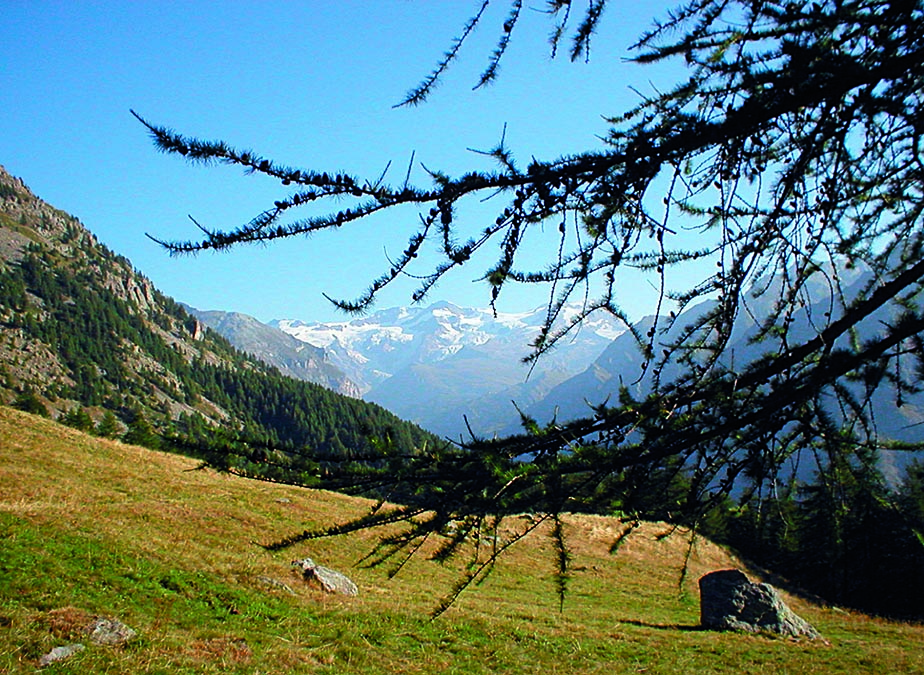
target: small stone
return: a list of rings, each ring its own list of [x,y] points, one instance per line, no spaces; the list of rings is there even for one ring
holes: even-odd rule
[[[74,654],[84,650],[85,646],[82,644],[77,643],[58,647],[53,649],[47,654],[40,658],[39,663],[40,667],[45,667],[51,664],[68,658]]]
[[[309,584],[318,586],[327,593],[337,593],[349,596],[358,596],[358,588],[354,582],[341,573],[326,567],[318,565],[310,558],[293,561],[292,565],[301,569],[303,577]]]
[[[91,641],[96,645],[115,646],[121,645],[131,640],[137,634],[134,630],[118,620],[101,618],[97,618],[87,629]]]
[[[278,589],[292,595],[297,595],[289,585],[275,579],[262,575],[257,577],[258,581],[267,586]]]

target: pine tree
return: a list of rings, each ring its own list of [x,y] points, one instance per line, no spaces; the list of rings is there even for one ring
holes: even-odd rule
[[[95,434],[100,437],[113,439],[118,437],[122,434],[122,430],[117,418],[111,410],[107,410],[95,428]]]
[[[128,428],[122,437],[122,441],[129,444],[139,445],[153,449],[159,449],[161,444],[160,436],[156,433],[153,427],[141,410],[134,410],[131,414],[128,423]]]
[[[59,421],[67,426],[83,431],[88,432],[93,431],[94,427],[93,421],[88,412],[80,405],[76,405],[58,419]]]
[[[13,407],[25,412],[45,417],[50,417],[50,414],[45,404],[37,394],[31,389],[26,389],[15,396]]]
[[[570,421],[524,419],[524,434],[504,439],[472,439],[461,447],[435,447],[398,467],[354,460],[326,473],[322,485],[359,491],[369,488],[415,495],[415,507],[383,511],[353,526],[405,521],[410,533],[401,541],[409,549],[454,518],[498,523],[505,515],[531,511],[553,518],[575,501],[621,504],[632,494],[675,489],[663,471],[687,472],[672,519],[694,524],[738,490],[756,499],[783,477],[786,464],[814,447],[834,448],[846,465],[889,442],[878,437],[869,402],[883,390],[902,406],[924,367],[924,227],[924,166],[920,160],[924,77],[924,7],[909,0],[827,0],[809,3],[732,0],[705,0],[685,5],[640,38],[633,53],[636,63],[681,62],[690,77],[612,118],[605,148],[520,165],[503,140],[486,154],[496,162],[496,171],[475,168],[457,177],[427,168],[428,183],[413,181],[413,166],[393,184],[378,176],[355,176],[318,167],[295,169],[225,143],[192,139],[140,118],[160,150],[203,164],[222,163],[277,180],[286,188],[278,200],[236,230],[206,231],[200,240],[163,242],[172,253],[192,253],[334,229],[348,239],[351,225],[379,212],[417,207],[420,226],[409,232],[407,246],[357,299],[334,301],[344,311],[365,311],[389,282],[408,273],[422,280],[412,299],[419,302],[450,271],[478,263],[491,305],[512,284],[547,284],[549,291],[548,317],[530,358],[540,358],[595,312],[609,312],[625,321],[637,340],[650,390],[641,396],[624,391],[619,401],[595,401],[586,418]],[[607,1],[598,0],[580,17],[569,1],[549,2],[553,55],[570,40],[571,59],[585,57]],[[658,292],[652,324],[639,332],[621,310],[619,277],[624,268],[648,275]],[[488,3],[479,6],[434,72],[404,99],[406,105],[422,104],[461,51]],[[493,82],[523,5],[513,0],[496,49],[477,85]],[[543,262],[533,268],[521,252],[524,242],[555,228],[560,233]],[[469,224],[458,215],[467,203],[480,200],[496,205],[494,220]],[[750,317],[752,351],[743,357],[729,351],[741,319]],[[819,285],[833,298],[827,311],[806,316]],[[433,268],[419,269],[421,251],[433,242],[441,259]],[[845,278],[852,268],[864,269],[871,281],[858,289]],[[564,305],[583,297],[583,313],[566,321]],[[677,273],[693,280],[685,290],[667,292]],[[676,317],[699,302],[700,312],[681,323]],[[685,245],[684,230],[696,232],[696,248]]]
[[[907,468],[899,492],[899,501],[903,511],[907,516],[912,527],[918,530],[923,552],[924,550],[924,460],[914,460]]]

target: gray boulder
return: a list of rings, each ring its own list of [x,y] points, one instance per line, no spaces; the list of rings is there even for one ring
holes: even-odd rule
[[[751,582],[744,573],[735,569],[711,572],[699,580],[701,599],[701,625],[708,629],[771,633],[787,637],[820,638],[818,631],[789,608],[782,599],[777,590],[768,584]]]
[[[315,586],[328,593],[337,593],[349,596],[358,596],[358,589],[355,583],[341,573],[326,567],[318,565],[310,558],[293,561],[292,565],[300,569],[303,577],[310,585]]]

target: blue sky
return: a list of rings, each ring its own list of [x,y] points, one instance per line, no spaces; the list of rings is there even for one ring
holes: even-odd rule
[[[109,247],[127,257],[165,293],[199,308],[241,311],[265,321],[280,317],[324,321],[342,319],[321,294],[353,299],[387,266],[387,251],[399,252],[418,221],[413,213],[396,214],[346,231],[192,258],[171,258],[144,234],[170,239],[196,237],[188,214],[210,228],[240,225],[284,194],[284,188],[262,177],[246,177],[232,167],[198,167],[156,152],[130,110],[189,135],[222,140],[297,167],[375,176],[392,160],[391,178],[402,181],[412,151],[418,163],[454,174],[491,165],[470,150],[491,148],[506,127],[506,141],[519,159],[549,159],[598,146],[607,126],[601,116],[619,114],[639,100],[632,87],[645,91],[671,83],[678,73],[626,64],[629,44],[674,2],[614,3],[606,12],[589,63],[549,58],[546,38],[552,25],[529,0],[496,84],[478,91],[470,91],[493,48],[510,3],[496,1],[458,63],[426,105],[393,109],[405,92],[427,75],[480,2],[419,0],[264,2],[45,2],[38,0],[0,0],[0,163],[49,203],[75,215]],[[444,280],[428,298],[484,307],[490,299],[488,287],[474,282],[491,262],[486,258]],[[544,294],[509,291],[498,308],[515,312],[543,303]],[[399,284],[380,298],[378,308],[410,303],[411,282]],[[628,286],[622,306],[635,317],[644,314],[643,292]],[[425,180],[419,165],[412,176]]]

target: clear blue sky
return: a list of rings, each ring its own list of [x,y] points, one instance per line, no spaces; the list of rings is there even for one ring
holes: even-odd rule
[[[507,124],[506,142],[521,160],[553,158],[597,146],[607,127],[601,116],[618,114],[639,100],[630,87],[651,91],[652,83],[669,83],[669,72],[625,64],[629,44],[674,2],[613,3],[605,15],[589,64],[550,59],[545,41],[552,24],[534,8],[545,3],[529,0],[496,84],[473,93],[471,89],[493,48],[510,3],[496,1],[458,63],[425,106],[393,109],[404,93],[427,75],[480,2],[419,0],[263,2],[45,2],[38,0],[0,0],[0,163],[50,203],[75,215],[109,247],[127,257],[165,293],[199,308],[241,311],[262,319],[341,320],[321,293],[352,299],[387,266],[386,251],[399,252],[416,222],[414,214],[398,214],[357,229],[193,258],[171,258],[145,236],[146,231],[165,239],[196,237],[188,215],[213,228],[240,225],[284,194],[282,187],[262,177],[244,177],[232,167],[202,168],[156,152],[130,110],[189,135],[223,140],[297,167],[375,176],[392,160],[392,179],[401,180],[412,151],[420,163],[454,173],[490,165],[469,150],[491,148]],[[446,279],[428,298],[484,307],[489,299],[487,287],[473,282],[490,261]],[[510,293],[499,308],[511,312],[541,304],[544,296]],[[412,287],[406,283],[383,295],[377,307],[409,303]],[[645,311],[629,287],[623,306],[636,317]]]

